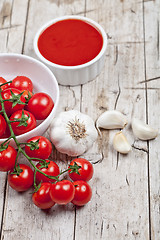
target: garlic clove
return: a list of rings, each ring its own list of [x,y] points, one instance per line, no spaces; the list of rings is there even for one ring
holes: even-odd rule
[[[100,115],[101,116],[97,119],[96,126],[99,132],[100,134],[100,132],[99,128],[110,129],[121,129],[125,127],[126,124],[127,126],[127,121],[125,115],[124,115],[120,112],[116,110],[109,110],[111,111],[107,111]]]
[[[116,134],[114,137],[113,142],[113,146],[115,150],[123,154],[126,154],[131,151],[131,146],[128,141],[124,134],[123,135],[122,131],[121,131],[117,133]]]
[[[132,129],[135,136],[141,140],[150,140],[156,138],[158,135],[158,130],[157,130],[153,128],[149,125],[138,119],[134,118],[132,120]]]

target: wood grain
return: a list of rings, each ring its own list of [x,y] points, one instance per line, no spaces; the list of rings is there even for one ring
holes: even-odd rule
[[[13,0],[7,1],[3,0],[5,1],[0,1],[0,52],[14,52],[21,53],[23,44],[23,38],[25,29],[25,25],[27,5],[28,1],[23,1],[23,3],[19,0],[11,1]],[[1,214],[0,215],[1,223],[0,238],[3,239],[4,226],[3,225],[5,222],[5,215],[7,207],[8,199],[8,191],[7,178],[7,174],[5,173],[1,173],[0,176],[0,191],[1,195],[0,202],[0,210]],[[21,17],[15,13],[18,11],[19,12],[20,11],[22,15]],[[17,41],[18,35],[19,37],[19,41]]]
[[[158,9],[160,8],[160,1],[156,1],[152,2],[144,2],[144,15],[145,37],[146,44],[145,47],[145,53],[146,79],[145,77],[146,83],[147,92],[148,100],[147,104],[148,106],[148,123],[153,126],[157,127],[159,129],[160,125],[159,124],[159,112],[160,92],[159,87],[160,89],[160,37],[159,39],[160,33],[160,25],[159,27],[160,18]],[[160,189],[159,185],[160,177],[160,161],[159,156],[160,152],[159,147],[159,139],[157,139],[148,143],[149,149],[149,154],[148,158],[149,166],[149,176],[150,182],[149,180],[150,196],[150,215],[151,221],[150,219],[151,229],[151,239],[160,239]]]
[[[128,156],[123,156],[118,154],[113,150],[112,143],[113,137],[116,131],[103,131],[103,139],[99,144],[99,148],[103,153],[103,160],[95,165],[95,177],[92,183],[94,194],[94,200],[87,206],[83,209],[77,210],[76,215],[76,235],[75,239],[115,239],[149,239],[149,225],[148,202],[148,180],[147,151],[141,149],[147,149],[146,144],[139,142]],[[115,109],[119,110],[125,114],[130,122],[132,115],[145,120],[145,89],[137,90],[133,89],[139,80],[144,78],[144,71],[143,40],[143,6],[133,2],[127,1],[116,3],[116,9],[114,2],[100,1],[102,2],[92,1],[87,1],[86,13],[92,4],[92,8],[97,10],[85,14],[97,21],[103,26],[110,37],[106,61],[105,69],[95,81],[85,85],[82,88],[82,97],[81,110],[91,115],[94,119],[107,109]],[[132,145],[135,141],[130,126],[124,131]],[[92,89],[92,100],[88,108],[87,94]],[[85,219],[83,218],[86,210],[88,213]],[[88,229],[87,234],[84,229]],[[139,24],[136,23],[140,20]]]
[[[159,138],[149,142],[137,140],[133,135],[130,123],[132,116],[136,117],[159,128],[159,104],[160,94],[159,90],[160,70],[160,61],[159,38],[160,34],[159,17],[160,0],[151,1],[127,0],[110,1],[106,0],[37,0],[0,0],[0,52],[17,52],[36,57],[33,48],[33,40],[36,32],[46,22],[56,17],[73,14],[81,15],[91,18],[99,23],[105,30],[108,37],[108,45],[105,66],[100,75],[94,80],[82,86],[70,87],[60,86],[60,102],[58,111],[77,109],[89,115],[95,120],[106,110],[116,109],[125,114],[128,120],[128,124],[124,131],[132,147],[132,151],[127,155],[118,154],[113,148],[112,143],[114,135],[117,131],[102,130],[102,138],[99,137],[94,146],[82,156],[91,161],[94,167],[94,178],[90,181],[93,191],[92,201],[84,207],[76,208],[71,204],[64,206],[54,206],[51,210],[45,211],[40,210],[32,204],[31,197],[32,189],[23,194],[19,194],[8,187],[5,173],[0,175],[0,191],[1,195],[0,202],[1,240],[22,239],[26,240],[30,239],[49,240],[57,239],[64,240],[97,240],[101,239],[122,240],[126,239],[131,240],[160,240],[160,198],[159,185],[160,181]],[[63,170],[72,158],[59,153],[54,149],[51,158],[57,162]],[[22,156],[20,162],[26,161]]]

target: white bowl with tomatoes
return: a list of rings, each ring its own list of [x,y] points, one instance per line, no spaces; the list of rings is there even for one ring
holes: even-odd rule
[[[52,120],[55,115],[58,104],[59,98],[59,89],[57,81],[54,75],[44,64],[37,60],[25,55],[19,54],[9,53],[0,54],[0,84],[2,84],[9,81],[10,83],[2,86],[1,89],[2,89],[1,94],[4,101],[4,106],[9,119],[10,119],[12,128],[17,139],[19,143],[25,142],[32,137],[37,136],[42,136],[49,126]],[[10,132],[7,125],[4,121],[4,117],[2,113],[0,113],[0,145],[9,137]],[[9,144],[16,148],[16,145],[13,139],[11,139]],[[23,124],[23,118],[28,124]],[[8,101],[11,97],[12,101]],[[22,119],[22,120],[18,122],[19,119]]]

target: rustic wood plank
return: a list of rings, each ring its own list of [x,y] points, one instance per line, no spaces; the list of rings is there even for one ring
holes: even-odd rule
[[[5,50],[5,48],[7,40],[8,33],[8,29],[10,22],[10,18],[11,8],[12,2],[0,1],[0,52],[6,51]],[[1,229],[2,227],[2,220],[4,212],[5,196],[6,196],[5,192],[6,188],[6,177],[7,177],[6,173],[1,173],[0,176],[0,197],[1,195],[0,202],[0,215]],[[1,235],[1,231],[0,229],[0,233]]]
[[[27,7],[27,1],[20,1],[16,0],[14,1],[10,0],[8,1],[2,0],[4,1],[0,1],[0,52],[16,52],[21,53],[23,41],[22,43],[21,39],[20,37],[18,42],[17,40],[19,35],[23,37],[25,21],[25,18],[26,14],[25,14]],[[1,231],[3,227],[3,223],[5,215],[5,211],[7,200],[7,187],[8,189],[6,178],[7,177],[6,173],[1,173],[0,176],[0,187],[1,191],[0,206],[0,211]],[[18,4],[19,6],[18,8],[22,15],[21,18],[17,18],[17,13],[16,15],[17,8]],[[13,32],[15,36],[13,39]],[[16,31],[16,36],[15,34]],[[1,235],[2,231],[0,234]]]
[[[103,140],[98,139],[98,144],[96,149],[90,157],[87,153],[85,158],[94,158],[99,151],[98,157],[102,156],[102,161],[98,161],[95,165],[95,177],[90,184],[93,186],[93,201],[82,209],[77,209],[76,214],[76,224],[75,239],[121,239],[149,239],[149,216],[148,209],[149,205],[148,200],[148,183],[147,146],[145,142],[135,141],[129,125],[125,131],[130,143],[134,145],[132,152],[125,156],[116,153],[113,149],[112,142],[113,136],[117,131],[103,131]],[[88,1],[86,7],[86,16],[94,19],[100,23],[105,29],[110,39],[107,54],[105,69],[101,75],[95,81],[85,85],[82,88],[82,103],[81,107],[82,111],[87,113],[95,119],[103,112],[107,109],[117,109],[124,113],[130,121],[132,115],[145,120],[146,119],[145,104],[146,103],[144,84],[142,89],[136,89],[137,85],[140,79],[144,79],[144,54],[143,49],[144,45],[143,32],[143,5],[136,1],[120,1],[115,3],[114,1]],[[87,94],[92,89],[93,96],[88,104]],[[91,7],[96,10],[90,12]]]
[[[144,12],[145,42],[146,42],[145,47],[145,53],[146,57],[145,62],[146,60],[146,79],[144,79],[148,81],[148,87],[156,88],[160,87],[160,17],[159,15],[160,1],[158,0],[154,1],[144,2]]]
[[[7,1],[3,0],[5,1],[0,1],[0,52],[14,52],[21,53],[23,44],[23,38],[25,27],[26,14],[28,1],[26,0],[22,2],[21,0],[16,0],[12,1],[12,0]],[[2,230],[0,234],[1,235],[1,239],[3,239],[4,229],[5,215],[7,206],[8,196],[8,187],[6,179],[7,175],[5,173],[1,173],[0,176],[0,186],[1,192],[0,205],[0,209],[1,230]],[[2,220],[1,218],[2,216],[3,218]]]
[[[145,80],[148,80],[146,85],[147,89],[148,103],[148,122],[154,127],[159,129],[159,114],[160,84],[160,25],[160,17],[159,13],[160,5],[160,0],[154,1],[145,2],[144,5],[145,41],[146,42],[145,47],[146,76]],[[160,155],[159,144],[159,137],[153,141],[149,141],[149,155],[148,159],[149,163],[150,189],[150,205],[151,227],[151,239],[160,239],[160,189],[159,185],[160,181],[160,174],[159,170],[160,164],[159,153]]]
[[[1,195],[0,200],[0,224],[1,222],[0,235],[1,235],[3,221],[4,213],[5,203],[6,193],[6,189],[7,179],[6,181],[7,174],[5,173],[1,173],[0,176],[0,197]]]
[[[3,52],[12,52],[21,53],[23,45],[23,37],[25,29],[25,23],[27,10],[28,0],[23,1],[23,2],[19,0],[12,0],[8,1],[1,1],[0,22],[0,51]]]
[[[160,186],[160,161],[159,156],[160,152],[159,147],[159,136],[158,138],[154,140],[149,142],[149,166],[150,186],[150,205],[151,225],[151,235],[152,239],[160,239]],[[158,115],[157,117],[157,112],[159,112],[160,103],[159,98],[160,100],[160,91],[158,90],[148,90],[148,103],[149,119],[148,117],[149,124],[160,130],[159,119]]]

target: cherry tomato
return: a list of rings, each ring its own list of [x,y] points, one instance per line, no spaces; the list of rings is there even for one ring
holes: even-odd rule
[[[52,200],[56,203],[62,205],[64,205],[72,201],[73,197],[74,199],[75,189],[74,184],[68,180],[63,180],[56,183],[57,184],[52,184],[50,191],[50,195]]]
[[[43,136],[36,136],[31,138],[26,142],[31,144],[31,146],[29,146],[25,145],[25,152],[26,152],[28,156],[38,158],[44,159],[48,159],[48,158],[50,155],[52,151],[52,145],[50,141],[46,138]]]
[[[12,94],[13,92],[14,96],[14,102],[6,101],[4,102],[4,106],[7,114],[9,116],[16,111],[24,108],[25,104],[25,99],[23,95],[20,98],[19,96],[20,103],[18,103],[19,102],[18,99],[15,98],[19,97],[17,95],[21,93],[18,89],[10,88],[3,90],[1,94],[2,94],[2,98],[5,100],[10,99],[13,99]],[[15,105],[13,108],[12,105],[15,104]],[[22,105],[21,103],[22,101]],[[17,101],[17,104],[16,103]]]
[[[15,112],[11,115],[10,120],[12,121],[16,119],[20,119],[23,118],[24,122],[12,122],[11,123],[12,128],[15,134],[18,135],[25,133],[35,128],[36,126],[36,120],[32,113],[29,112],[25,110],[20,110]],[[22,125],[20,126],[18,125],[20,124]],[[24,124],[23,126],[22,123],[24,123]],[[26,126],[25,124],[26,123]]]
[[[6,130],[6,125],[7,125],[5,120],[3,116],[1,114],[0,116],[0,136],[1,138],[4,134]]]
[[[78,206],[82,206],[89,202],[91,200],[92,194],[92,190],[90,186],[87,182],[83,181],[79,180],[81,181],[76,181],[73,183],[75,187],[75,193],[74,197],[72,201],[73,204]]]
[[[10,133],[9,127],[7,123],[6,125],[6,129],[4,133],[1,137],[2,138],[6,138],[10,137],[11,134]]]
[[[11,85],[9,85],[13,88],[15,88],[21,90],[29,90],[31,93],[33,90],[33,84],[31,80],[32,79],[27,78],[29,77],[23,76],[17,76],[17,77],[13,79]]]
[[[69,170],[69,174],[70,178],[74,181],[79,180],[88,181],[92,178],[93,174],[93,167],[91,163],[85,159],[83,158],[79,158],[72,160],[70,164],[71,166],[75,163],[79,166],[80,166],[82,167],[78,169],[79,174],[75,173],[76,172],[71,173],[71,170]]]
[[[13,171],[10,171],[8,175],[8,182],[11,187],[15,190],[19,192],[25,191],[29,189],[33,184],[34,174],[31,168],[28,166],[24,164],[19,164],[19,166],[22,172],[21,172],[18,174],[12,174]]]
[[[48,94],[42,92],[40,93],[35,93],[31,98],[28,103],[27,108],[27,110],[34,114],[35,118],[38,120],[43,120],[48,117],[48,116],[52,110],[54,106],[53,100],[51,98]]]
[[[0,152],[0,171],[4,171],[5,172],[10,170],[14,168],[16,158],[17,154],[17,152],[12,146],[8,145],[8,146],[5,150],[1,151]]]
[[[55,202],[53,202],[50,196],[50,193],[51,183],[45,182],[46,183],[41,183],[41,185],[37,192],[34,192],[32,196],[32,200],[35,205],[41,209],[48,209],[52,207],[54,204],[55,206]]]
[[[0,77],[0,85],[6,83],[7,81],[2,77]],[[6,84],[2,86],[1,87],[2,91],[8,88],[8,86],[10,85]]]
[[[39,169],[44,173],[51,176],[55,176],[59,175],[60,171],[58,166],[55,162],[47,160],[46,159],[46,163],[48,163],[48,166],[47,167],[43,167],[42,168],[41,163],[39,163],[35,166]],[[55,182],[55,180],[53,179],[51,179],[45,176],[39,172],[37,172],[36,175],[36,179],[38,183],[41,182]]]

